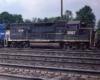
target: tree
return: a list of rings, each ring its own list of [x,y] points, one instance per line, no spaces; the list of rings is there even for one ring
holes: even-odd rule
[[[44,19],[33,17],[32,21],[33,23],[36,22],[52,22],[61,20],[61,17],[59,16],[55,16],[57,17],[51,17],[49,18],[45,17]],[[70,10],[66,10],[64,15],[63,16],[63,20],[68,20],[66,21],[71,20],[73,19],[73,15],[71,11]]]
[[[18,14],[20,15],[15,14],[13,15],[14,19],[14,22],[19,23],[23,22],[23,20],[22,15]]]
[[[39,18],[38,17],[37,22],[43,22],[43,19]]]
[[[9,13],[5,11],[6,12],[2,12],[0,15],[0,22],[1,24],[5,24],[7,29],[9,29],[11,23],[16,23],[14,22],[20,23],[18,22],[23,22],[23,20],[22,15],[18,14],[20,15],[14,14],[14,15]]]
[[[43,22],[49,22],[49,18],[45,17],[43,20]]]
[[[97,28],[100,28],[100,20],[98,20],[97,24]]]
[[[30,23],[31,21],[32,20],[26,19],[25,18],[24,22]]]
[[[34,23],[38,21],[39,20],[35,17],[33,17],[32,22]]]
[[[51,17],[50,19],[49,17],[49,22],[54,22],[55,18],[56,17]]]
[[[66,10],[64,16],[63,14],[63,19],[65,20],[69,20],[68,21],[73,19],[73,15],[71,11],[70,10]]]
[[[95,25],[95,21],[96,21],[94,13],[92,11],[91,7],[87,6],[84,7],[78,11],[76,13],[76,20],[82,20],[82,19],[86,20],[87,24],[87,27],[94,27]]]
[[[97,34],[100,39],[100,20],[98,20],[97,25]]]
[[[60,18],[62,17],[58,16],[54,18],[54,21],[58,21],[62,19]]]
[[[9,29],[10,23],[13,23],[14,21],[13,15],[8,13],[9,12],[2,12],[0,15],[0,22],[1,24],[5,24],[7,29],[8,27]]]

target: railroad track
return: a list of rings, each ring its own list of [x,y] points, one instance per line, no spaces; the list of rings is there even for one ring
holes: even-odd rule
[[[20,55],[18,56],[22,55],[26,55],[27,57],[27,55],[31,56],[35,55],[33,56],[52,56],[56,57],[57,56],[61,56],[74,57],[87,58],[100,58],[100,53],[98,52],[99,53],[87,52],[48,52],[42,51],[44,52],[40,52],[36,51],[38,52],[34,51],[33,52],[25,51],[27,52],[23,51],[0,51],[0,55],[8,55],[6,54],[11,55],[15,54],[14,55],[16,54],[16,56]]]
[[[59,49],[48,49],[34,48],[0,48],[0,51],[10,51],[8,50],[15,51],[19,51],[28,52],[26,51],[33,52],[33,51],[40,52],[45,52],[43,51],[48,52],[91,52],[95,53],[100,52],[100,50],[73,50]]]
[[[47,80],[42,78],[29,76],[18,75],[14,74],[16,75],[4,73],[0,73],[0,80]],[[6,67],[5,71],[7,69]],[[2,69],[2,71],[3,71],[3,70]]]
[[[0,79],[1,77],[2,76],[7,77],[12,77],[13,79],[20,80],[46,80],[67,80],[65,79],[72,80],[83,80],[87,78],[87,79],[94,80],[100,80],[100,66],[99,68],[100,62],[100,54],[99,52],[95,52],[95,53],[91,51],[84,52],[76,51],[59,51],[57,52],[56,50],[52,51],[48,50],[40,50],[42,51],[32,50],[30,51],[26,49],[27,50],[22,50],[18,51],[17,49],[15,50],[10,49],[13,51],[5,50],[1,50],[0,53]],[[6,78],[8,79],[6,80],[11,80],[11,78],[10,79]],[[35,79],[36,78],[38,79]]]
[[[71,77],[75,77],[78,76],[79,78],[83,78],[85,75],[85,78],[91,78],[89,79],[94,78],[96,78],[94,79],[99,80],[99,77],[98,76],[100,75],[100,71],[96,70],[85,70],[77,69],[63,68],[48,67],[41,67],[39,66],[40,67],[36,66],[38,67],[34,66],[29,65],[31,66],[27,65],[29,66],[25,65],[18,65],[12,64],[14,65],[10,64],[0,64],[0,73],[7,73],[11,75],[11,74],[15,75],[14,74],[26,76],[30,76],[37,77],[41,79],[43,78],[49,80],[49,79],[53,79],[58,80],[57,78],[63,78],[67,76],[69,77],[69,75],[71,79]],[[82,76],[83,74],[84,76]]]
[[[99,64],[91,63],[85,63],[71,62],[65,62],[51,61],[45,61],[37,60],[33,61],[29,60],[13,60],[15,59],[7,60],[3,59],[1,60],[0,58],[0,63],[4,63],[17,64],[30,65],[39,66],[43,66],[43,67],[47,66],[50,67],[54,67],[59,68],[57,67],[64,68],[70,68],[75,69],[75,68],[89,70],[100,70],[100,62]]]
[[[61,57],[57,56],[59,57],[47,56],[36,56],[30,55],[32,56],[26,55],[18,55],[14,54],[16,55],[12,54],[14,55],[9,54],[5,55],[6,54],[2,54],[1,56],[0,54],[0,62],[3,63],[19,64],[27,65],[42,66],[48,66],[49,68],[49,66],[53,67],[51,66],[55,67],[68,68],[72,68],[72,69],[76,68],[90,70],[100,70],[100,66],[99,68],[100,63],[100,59],[98,58],[99,59],[87,58],[72,57],[64,57],[66,56]]]

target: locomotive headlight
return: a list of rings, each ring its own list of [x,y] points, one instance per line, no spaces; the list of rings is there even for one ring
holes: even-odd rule
[[[22,32],[25,30],[21,29],[21,33]]]
[[[22,31],[20,30],[19,28],[18,32]]]
[[[17,30],[20,32],[21,32],[25,31],[22,29]]]

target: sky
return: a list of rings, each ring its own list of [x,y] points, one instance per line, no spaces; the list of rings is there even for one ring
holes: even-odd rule
[[[60,4],[61,0],[0,0],[0,13],[6,11],[12,14],[20,14],[22,15],[24,19],[32,19],[33,17],[42,18],[49,17],[47,18],[52,17],[60,16]],[[63,0],[63,15],[65,11],[65,10],[69,10],[72,11],[74,18],[76,15],[76,11],[80,11],[78,10],[80,9],[86,5],[90,6],[92,8],[93,12],[95,15],[97,20],[99,20],[100,18],[100,10],[99,12],[100,8],[99,10],[100,6],[100,0]]]

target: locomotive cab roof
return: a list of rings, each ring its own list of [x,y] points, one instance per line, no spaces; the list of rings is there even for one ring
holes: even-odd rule
[[[80,20],[76,21],[68,21],[67,25],[68,23],[69,25],[72,24],[85,24],[87,23],[83,20]]]
[[[80,21],[68,21],[67,25],[68,23],[68,25],[75,24],[80,24],[82,22]]]
[[[76,21],[68,21],[67,25],[78,25],[80,29],[81,28],[83,27],[84,29],[86,26],[86,22],[83,20],[80,20]]]

